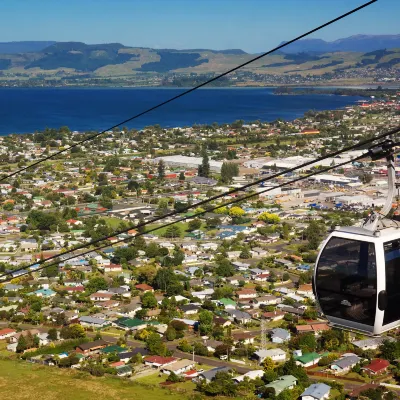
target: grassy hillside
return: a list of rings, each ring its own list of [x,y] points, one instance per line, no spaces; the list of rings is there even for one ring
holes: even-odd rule
[[[168,390],[157,387],[147,387],[131,381],[114,378],[95,378],[85,373],[69,370],[62,370],[50,367],[33,365],[25,362],[20,362],[0,360],[0,390],[7,398],[15,400],[27,400],[32,398],[66,400],[90,400],[94,399],[99,400],[119,399],[154,400],[164,399],[169,400],[184,400],[188,397],[174,391],[173,394]]]
[[[190,50],[184,50],[139,48],[129,47],[117,43],[111,44],[89,45],[78,42],[68,42],[64,43],[56,43],[37,53],[0,54],[0,74],[5,79],[16,77],[23,79],[35,77],[51,77],[55,79],[71,76],[108,78],[136,76],[138,74],[193,73],[201,74],[208,73],[219,73],[250,60],[254,55],[248,54],[240,50],[226,50],[220,51],[200,49]],[[279,53],[268,56],[244,68],[243,71],[248,71],[264,74],[291,75],[295,74],[306,75],[319,75],[344,69],[374,68],[400,68],[400,49],[388,49],[364,53],[356,52],[306,53],[289,54]]]

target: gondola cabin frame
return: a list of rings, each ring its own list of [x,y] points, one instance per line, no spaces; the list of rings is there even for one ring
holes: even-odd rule
[[[379,335],[400,325],[400,228],[387,228],[377,231],[373,231],[359,227],[341,227],[333,231],[321,246],[321,250],[316,261],[313,280],[314,293],[318,304],[322,312],[331,324],[352,330],[363,332],[370,335]]]

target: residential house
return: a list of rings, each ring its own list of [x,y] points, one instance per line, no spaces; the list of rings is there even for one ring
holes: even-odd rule
[[[205,289],[201,291],[193,291],[191,296],[199,298],[200,300],[204,300],[209,298],[213,295],[214,291],[214,289],[210,288],[209,289]]]
[[[280,304],[278,306],[281,310],[281,311],[292,314],[300,317],[304,315],[305,309],[288,306]]]
[[[274,343],[282,343],[286,342],[290,340],[291,336],[290,332],[289,332],[285,329],[280,328],[276,328],[272,330],[271,337],[271,341]]]
[[[198,324],[198,321],[188,319],[174,318],[173,317],[173,321],[180,321],[184,323],[188,328],[190,330],[195,330]]]
[[[231,335],[235,345],[240,342],[247,345],[248,344],[253,344],[255,339],[255,334],[250,332],[233,332],[232,335]]]
[[[228,367],[217,367],[206,371],[204,371],[198,375],[198,377],[200,380],[204,380],[209,383],[210,382],[213,380],[218,372],[229,372],[232,370]]]
[[[129,298],[131,297],[131,293],[128,286],[119,286],[121,287],[117,287],[111,288],[107,291],[116,295],[121,296],[125,298]]]
[[[213,319],[213,323],[216,325],[222,326],[224,328],[231,325],[232,324],[230,320],[224,318],[219,316],[215,316],[214,314]]]
[[[111,300],[111,299],[114,294],[115,293],[110,293],[109,291],[101,290],[99,291],[94,293],[90,295],[90,300],[93,301],[106,301]]]
[[[193,361],[186,359],[181,359],[171,364],[164,366],[161,367],[161,372],[168,375],[172,373],[175,373],[176,375],[180,375],[187,371],[192,369],[194,368],[196,363]]]
[[[296,364],[304,367],[305,368],[318,364],[319,360],[324,356],[328,355],[328,353],[326,353],[321,355],[315,352],[311,352],[303,355],[297,356],[294,357]]]
[[[244,374],[233,378],[233,380],[237,383],[241,382],[246,378],[250,379],[248,380],[253,380],[257,378],[262,378],[265,372],[262,370],[253,370]]]
[[[5,293],[11,292],[18,291],[24,288],[24,286],[23,285],[7,283],[3,287],[3,291],[4,289]]]
[[[230,309],[236,309],[237,306],[236,302],[231,299],[227,298],[223,298],[219,300],[218,299],[218,303],[222,306],[223,306],[225,310]]]
[[[236,296],[240,299],[249,299],[256,298],[258,295],[255,289],[242,289],[236,292]]]
[[[385,340],[390,341],[394,341],[394,339],[388,336],[381,336],[383,337],[370,338],[362,340],[353,341],[352,343],[354,346],[359,348],[363,350],[376,350]]]
[[[311,323],[304,325],[297,325],[296,328],[297,333],[304,333],[311,332],[317,335],[324,331],[330,330],[331,329],[327,323],[315,322],[317,323]]]
[[[35,251],[38,249],[38,244],[36,240],[34,239],[22,239],[20,245],[20,250],[24,252],[28,252]]]
[[[143,348],[136,348],[131,351],[128,351],[120,353],[118,355],[119,360],[125,362],[123,363],[128,363],[131,359],[133,357],[137,354],[139,353],[143,356],[149,355],[148,354],[148,350]]]
[[[244,324],[250,323],[252,319],[250,314],[247,313],[239,310],[233,309],[227,309],[229,310],[225,310],[225,311],[234,321],[239,323]]]
[[[390,365],[389,361],[388,361],[384,359],[375,359],[361,369],[365,370],[368,374],[373,375],[379,375],[385,373]]]
[[[331,387],[324,383],[314,383],[309,386],[300,396],[301,396],[301,400],[326,400],[329,398],[330,392]]]
[[[369,389],[375,389],[373,390],[380,388],[387,389],[383,391],[385,394],[385,391],[389,391],[389,388],[384,387],[386,386],[381,386],[377,384],[367,383],[369,384],[366,384],[358,386],[351,391],[348,395],[349,399],[352,400],[356,400],[360,398],[361,393]],[[363,399],[365,398],[364,396]]]
[[[272,382],[265,386],[265,388],[273,388],[276,396],[278,395],[283,391],[287,389],[292,389],[296,386],[297,382],[297,378],[291,375],[283,375],[276,380]]]
[[[29,293],[37,296],[39,297],[48,298],[50,298],[56,296],[56,292],[50,289],[46,289],[42,288],[43,289],[38,289],[38,290],[32,293]]]
[[[253,247],[250,252],[252,255],[252,257],[257,258],[267,257],[269,253],[268,252],[268,251],[263,249],[259,247]]]
[[[116,365],[117,376],[122,377],[128,377],[132,375],[132,371],[133,372],[131,367],[127,365],[118,365],[117,367]]]
[[[9,338],[13,336],[17,333],[16,330],[8,328],[4,328],[0,330],[0,340],[3,340]]]
[[[263,350],[259,350],[254,353],[254,356],[259,363],[260,364],[262,364],[264,360],[268,357],[277,362],[280,361],[285,361],[286,359],[286,353],[282,349],[276,348],[275,349]]]
[[[261,315],[268,321],[278,321],[283,319],[286,313],[279,310],[277,310],[270,312],[266,312]]]
[[[174,363],[178,361],[178,358],[174,357],[165,357],[154,355],[150,356],[145,356],[144,361],[145,365],[150,366],[154,368],[163,368]]]
[[[353,354],[347,354],[343,356],[343,357],[336,361],[331,364],[331,369],[336,372],[334,373],[340,374],[349,372],[354,366],[358,364],[361,360],[357,355]]]
[[[146,328],[147,324],[146,321],[141,320],[136,318],[129,318],[123,317],[113,321],[113,325],[114,325],[120,328],[127,330],[127,331],[132,330],[132,331],[139,330]]]
[[[109,264],[104,266],[103,269],[105,273],[110,272],[122,272],[122,266],[119,264]]]
[[[140,291],[144,293],[150,291],[150,292],[154,292],[154,288],[147,284],[139,284],[135,285],[135,288]]]
[[[183,305],[179,306],[179,308],[183,313],[185,315],[192,315],[197,314],[200,309],[201,311],[201,307],[199,305],[191,304],[185,304],[187,305]]]
[[[209,339],[208,340],[204,340],[203,344],[206,346],[208,351],[214,353],[217,347],[223,344],[223,342],[217,340]]]
[[[108,342],[105,341],[100,339],[92,342],[87,343],[83,343],[76,347],[75,350],[77,353],[84,354],[92,354],[98,352],[102,349],[108,346]]]
[[[299,295],[304,296],[310,298],[314,298],[314,296],[311,284],[302,284],[304,285],[300,285],[296,292]]]
[[[236,260],[240,257],[241,251],[229,251],[225,254],[227,254],[227,258],[230,260]]]
[[[240,261],[233,261],[232,264],[238,272],[239,271],[247,271],[251,265],[252,264],[242,262]]]
[[[267,295],[265,296],[261,296],[256,298],[253,302],[253,304],[257,304],[259,308],[260,305],[276,305],[281,303],[281,299],[282,298],[271,295]]]
[[[106,326],[110,325],[110,322],[105,319],[97,318],[90,316],[82,316],[80,317],[79,318],[79,322],[82,326],[91,327],[98,329],[103,328]]]

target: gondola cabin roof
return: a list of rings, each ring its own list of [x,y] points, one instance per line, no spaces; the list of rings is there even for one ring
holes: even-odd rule
[[[338,227],[328,236],[328,240],[333,237],[337,237],[369,242],[380,243],[391,241],[396,239],[400,239],[400,228],[394,227],[389,227],[378,230],[374,232],[364,228],[351,226],[352,227]]]

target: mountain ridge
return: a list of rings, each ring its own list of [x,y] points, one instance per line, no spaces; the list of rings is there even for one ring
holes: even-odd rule
[[[400,34],[386,35],[377,35],[357,34],[345,38],[341,38],[333,41],[327,41],[320,39],[306,38],[293,43],[282,49],[281,51],[287,53],[312,52],[335,52],[342,51],[365,52],[369,52],[383,49],[400,47]],[[282,45],[287,42],[281,42]]]

